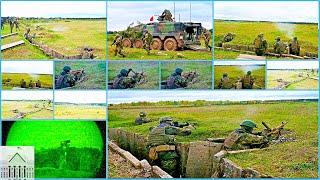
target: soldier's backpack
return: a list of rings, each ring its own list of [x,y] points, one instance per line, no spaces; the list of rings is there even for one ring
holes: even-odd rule
[[[243,134],[242,133],[238,133],[237,130],[234,131],[229,135],[230,136],[226,138],[224,142],[224,146],[227,148],[232,148],[234,144],[236,144],[238,140],[242,137]]]
[[[263,39],[259,38],[256,38],[254,42],[254,48],[259,49],[263,47]]]
[[[139,125],[140,125],[144,122],[143,121],[141,117],[137,118],[136,117],[135,123]]]
[[[230,89],[234,86],[233,85],[230,79],[228,78],[223,78],[221,79],[222,83],[222,89]]]
[[[281,41],[278,42],[279,49],[282,53],[283,52],[286,50],[286,45]]]
[[[246,88],[251,88],[251,75],[249,76],[245,75],[243,79],[243,87]]]

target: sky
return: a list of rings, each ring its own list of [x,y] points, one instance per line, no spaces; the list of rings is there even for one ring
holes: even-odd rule
[[[127,1],[125,2],[108,2],[108,31],[117,31],[126,29],[130,23],[139,21],[143,23],[149,23],[150,18],[155,15],[161,15],[164,10],[167,9],[171,11],[173,18],[174,16],[174,1],[164,1],[160,2],[156,1],[149,2],[145,1],[141,1],[131,2]],[[212,22],[213,22],[212,13],[212,2],[205,1],[199,2],[191,1],[191,22],[201,22],[203,27],[210,29],[213,27]],[[176,21],[179,21],[179,13],[180,15],[180,22],[190,22],[190,2],[175,1]],[[157,18],[159,16],[155,16],[155,23]]]
[[[1,94],[3,100],[42,100],[53,99],[53,91],[2,91]]]
[[[43,2],[45,1],[40,2],[32,1],[1,1],[1,16],[4,17],[8,16],[23,17],[43,17],[47,18],[52,17],[63,17],[76,18],[74,17],[81,18],[79,17],[86,18],[91,18],[106,17],[106,2],[102,1],[92,1],[88,2],[80,1],[71,1],[67,2],[61,1],[51,1]]]
[[[144,91],[142,94],[141,91],[130,91],[130,93],[122,91],[108,91],[108,104],[114,104],[125,103],[146,101],[148,102],[171,101],[176,101],[187,100],[191,101],[202,100],[212,101],[227,100],[231,101],[252,100],[266,100],[289,99],[306,99],[304,98],[318,99],[318,91],[286,91],[280,90],[282,91],[237,91],[237,93],[234,91],[194,91],[190,92],[182,91]]]
[[[259,65],[263,64],[264,65],[266,64],[265,61],[216,61],[215,60],[214,65],[256,65],[260,64]]]
[[[214,1],[214,19],[241,20],[265,21],[282,22],[309,22],[318,23],[318,2],[316,1],[310,2],[306,1],[294,2],[285,1],[275,2],[276,1],[254,2],[250,1],[236,2],[232,1],[228,2]]]
[[[53,74],[53,62],[51,62],[45,61],[47,62],[41,61],[3,61],[2,64],[2,73],[19,73],[38,74]]]
[[[80,91],[76,90],[78,91],[55,91],[55,102],[59,102],[78,103],[102,103],[106,104],[106,92],[104,91]]]
[[[318,69],[319,67],[319,65],[318,61],[269,61],[267,65],[267,69]]]

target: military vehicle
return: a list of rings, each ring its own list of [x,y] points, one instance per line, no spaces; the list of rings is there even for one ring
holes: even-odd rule
[[[197,23],[189,22],[185,23],[181,22],[175,22],[154,22],[145,24],[141,24],[134,27],[129,26],[127,30],[122,32],[123,40],[123,47],[143,48],[143,38],[142,40],[144,30],[148,30],[151,35],[152,33],[153,39],[151,45],[151,50],[159,50],[174,51],[178,50],[189,49],[201,51],[206,51],[205,47],[202,47],[201,44],[200,39],[202,31],[202,27],[201,23]]]

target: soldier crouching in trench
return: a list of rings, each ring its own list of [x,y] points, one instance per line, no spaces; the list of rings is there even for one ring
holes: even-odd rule
[[[56,89],[67,88],[65,87],[70,87],[74,86],[76,81],[70,74],[71,68],[68,66],[64,66],[63,71],[63,73],[62,71],[56,81]]]

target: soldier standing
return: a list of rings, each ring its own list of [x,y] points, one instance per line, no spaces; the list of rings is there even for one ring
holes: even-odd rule
[[[209,44],[209,43],[211,39],[211,32],[205,28],[203,28],[203,31],[202,36],[205,42],[206,48],[206,49],[210,49],[210,52],[212,48]]]
[[[276,44],[275,42],[274,47],[275,53],[280,55],[280,57],[282,56],[283,52],[284,52],[286,47],[285,48],[285,44],[281,41],[280,36],[277,36],[275,40],[276,40]]]
[[[290,43],[289,46],[291,54],[299,56],[300,52],[300,47],[299,43],[297,39],[297,37],[293,37],[293,38]]]
[[[255,123],[253,121],[249,120],[244,120],[240,126],[241,128],[235,130],[226,138],[224,142],[224,146],[226,149],[233,150],[241,150],[255,148],[260,148],[267,147],[269,142],[268,138],[264,136],[261,136],[253,134],[253,129],[257,127]]]
[[[138,125],[140,125],[144,123],[152,122],[152,119],[146,118],[147,114],[148,113],[142,112],[141,113],[140,111],[139,116],[140,117],[136,118],[135,123]]]
[[[132,77],[128,77],[129,73],[133,70],[130,68],[129,70],[123,69],[120,70],[120,75],[119,73],[113,83],[112,88],[113,89],[122,89],[133,88],[135,86],[136,80],[136,75],[135,75]]]
[[[70,75],[71,68],[68,66],[64,66],[63,71],[63,73],[62,71],[56,81],[56,89],[67,88],[65,87],[70,87],[74,86],[76,81],[73,76]]]
[[[188,83],[188,82],[185,78],[181,77],[181,73],[183,72],[183,69],[179,68],[176,68],[175,73],[171,74],[167,82],[167,87],[170,89],[183,88],[187,87]]]
[[[121,37],[118,33],[115,37],[115,39],[113,43],[112,42],[112,46],[114,43],[116,46],[115,52],[115,56],[117,56],[118,52],[122,57],[125,57],[125,55],[122,51],[123,47],[122,40],[122,35]]]
[[[222,77],[218,85],[219,90],[220,89],[230,89],[234,87],[234,85],[228,77],[228,74],[227,73],[223,73],[223,79]]]
[[[150,55],[150,50],[151,42],[153,37],[152,36],[148,31],[149,30],[145,30],[144,29],[145,33],[143,38],[144,48],[147,52],[148,55]]]
[[[246,75],[245,74],[242,80],[243,85],[243,89],[251,89],[253,88],[254,80],[254,79],[251,75],[251,71],[248,71]]]
[[[260,33],[255,39],[253,43],[255,50],[255,52],[257,56],[261,56],[265,55],[265,54],[267,50],[268,44],[266,40],[265,41],[263,33]]]

